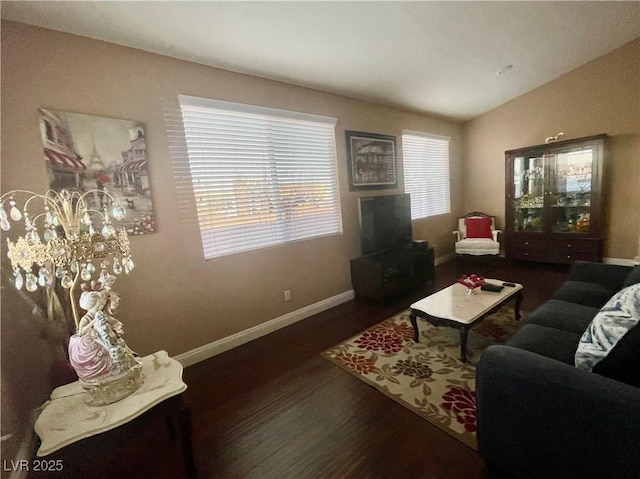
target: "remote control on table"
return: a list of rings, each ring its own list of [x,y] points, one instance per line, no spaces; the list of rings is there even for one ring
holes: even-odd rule
[[[501,290],[505,287],[503,286],[498,285],[494,284],[486,283],[485,284],[481,286],[481,290],[485,291],[498,292],[503,291]]]
[[[510,287],[515,287],[515,283],[511,282],[502,282],[503,286]]]

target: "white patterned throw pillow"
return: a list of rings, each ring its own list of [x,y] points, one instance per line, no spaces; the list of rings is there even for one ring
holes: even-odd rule
[[[622,289],[611,298],[594,318],[580,339],[575,357],[575,366],[591,371],[598,362],[606,357],[624,335],[640,322],[640,284],[635,284]]]

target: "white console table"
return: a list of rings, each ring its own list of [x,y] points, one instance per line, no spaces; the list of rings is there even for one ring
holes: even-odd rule
[[[165,402],[169,405],[165,414],[167,421],[173,416],[177,417],[181,439],[186,472],[188,477],[195,477],[195,470],[192,453],[190,412],[180,396],[188,388],[182,380],[182,365],[169,357],[165,351],[160,351],[142,358],[144,381],[140,388],[129,396],[115,403],[102,406],[91,406],[87,404],[88,394],[77,381],[57,388],[53,391],[49,400],[43,404],[41,412],[35,424],[35,430],[41,441],[37,456],[46,456],[74,443],[98,434],[105,433],[129,422]],[[174,397],[175,401],[166,401]]]

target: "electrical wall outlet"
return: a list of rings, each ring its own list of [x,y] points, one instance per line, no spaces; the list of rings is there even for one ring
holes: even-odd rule
[[[284,300],[286,301],[290,301],[291,299],[291,291],[289,290],[285,290],[284,293]]]

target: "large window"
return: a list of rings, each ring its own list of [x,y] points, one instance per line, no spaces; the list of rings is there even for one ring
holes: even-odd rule
[[[205,258],[209,259],[224,255],[321,236],[343,233],[339,199],[335,142],[335,119],[311,115],[198,98],[181,95],[179,99],[187,148],[188,160]]]
[[[405,192],[411,194],[411,207],[413,219],[433,216],[450,212],[449,161],[449,137],[440,136],[404,130],[402,134],[402,143],[404,174]]]

